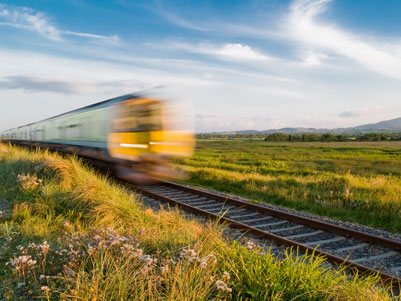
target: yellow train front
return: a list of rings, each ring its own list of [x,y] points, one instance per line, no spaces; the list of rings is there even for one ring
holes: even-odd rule
[[[188,111],[180,112],[179,107],[171,103],[149,98],[131,98],[112,105],[109,112],[111,122],[108,133],[107,142],[107,146],[109,154],[116,162],[115,171],[119,177],[132,181],[139,182],[145,182],[154,181],[160,179],[167,179],[176,178],[182,176],[175,169],[170,166],[170,158],[177,156],[188,156],[192,154],[194,147],[194,140],[193,133],[188,122],[181,122],[188,119],[186,115]]]

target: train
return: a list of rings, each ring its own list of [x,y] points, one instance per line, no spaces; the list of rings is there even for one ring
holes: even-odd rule
[[[181,112],[170,102],[138,94],[128,94],[90,105],[36,122],[7,130],[1,134],[1,140],[9,143],[20,145],[46,148],[64,153],[76,154],[80,157],[90,159],[107,164],[118,177],[135,182],[145,182],[176,178],[180,176],[170,164],[172,158],[179,156],[190,156],[194,149],[194,134],[187,122],[182,124],[182,119],[190,120],[188,112]],[[187,114],[186,118],[183,114]]]

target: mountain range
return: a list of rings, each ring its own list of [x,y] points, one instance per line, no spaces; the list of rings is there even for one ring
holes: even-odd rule
[[[256,134],[260,133],[264,134],[281,133],[291,134],[308,133],[345,133],[349,134],[356,133],[381,132],[401,132],[401,118],[393,119],[370,124],[366,124],[358,126],[345,128],[326,129],[322,128],[317,128],[293,127],[289,127],[277,129],[272,129],[260,131],[256,130],[245,130],[226,132],[214,132],[209,134]]]

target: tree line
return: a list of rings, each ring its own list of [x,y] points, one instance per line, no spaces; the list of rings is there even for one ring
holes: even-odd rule
[[[355,134],[341,133],[311,133],[289,134],[278,132],[277,133],[267,134],[260,133],[238,134],[226,134],[222,133],[210,134],[196,134],[197,139],[225,139],[229,140],[234,139],[259,139],[267,141],[280,141],[309,142],[335,142],[358,141],[401,141],[401,132],[393,133],[376,132],[368,133],[359,133]]]

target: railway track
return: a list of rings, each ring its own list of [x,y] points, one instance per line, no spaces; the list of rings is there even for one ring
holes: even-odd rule
[[[158,184],[132,187],[145,196],[165,202],[196,214],[217,219],[221,222],[228,223],[231,227],[243,230],[264,239],[269,240],[281,245],[297,248],[301,251],[325,256],[329,262],[340,265],[344,264],[352,271],[359,271],[365,273],[378,273],[385,284],[390,283],[394,288],[399,289],[401,285],[401,242],[362,232],[298,215],[254,204],[244,201],[169,182],[163,182]]]

